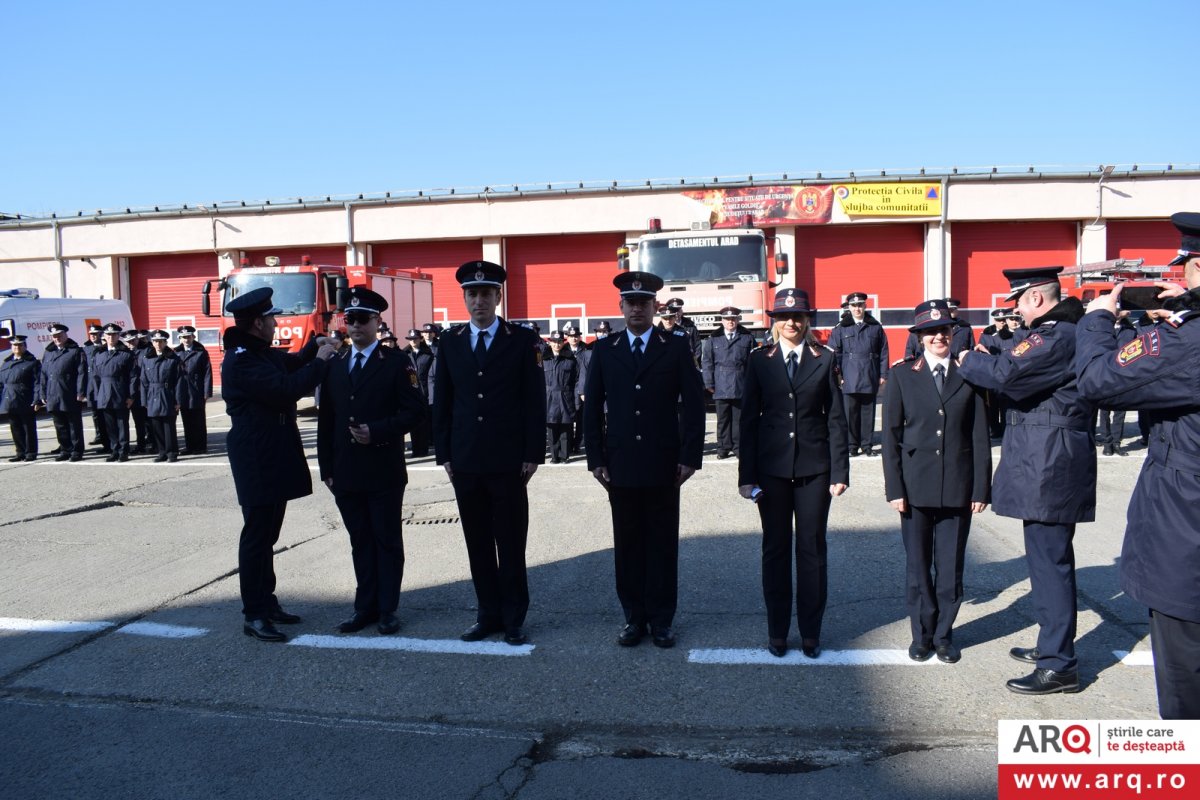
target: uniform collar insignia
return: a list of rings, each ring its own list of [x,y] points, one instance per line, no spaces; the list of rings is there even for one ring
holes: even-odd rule
[[[240,346],[235,350],[235,354],[240,354],[246,352],[246,348]]]

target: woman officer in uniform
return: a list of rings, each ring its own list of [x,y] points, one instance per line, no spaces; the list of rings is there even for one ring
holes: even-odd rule
[[[844,493],[850,479],[846,421],[832,351],[819,345],[808,330],[812,311],[806,291],[789,288],[778,292],[771,312],[773,345],[752,351],[747,362],[741,420],[739,490],[743,497],[757,500],[763,528],[762,558],[763,592],[768,614],[769,652],[780,658],[787,653],[793,593],[791,580],[793,536],[797,579],[795,602],[803,654],[810,658],[818,658],[820,631],[827,598],[827,563],[826,530],[831,497]]]
[[[952,628],[961,603],[965,548],[973,513],[983,512],[990,499],[991,457],[988,425],[983,392],[962,381],[952,357],[951,346],[955,323],[944,300],[929,300],[917,306],[911,332],[920,339],[922,351],[893,367],[884,405],[883,460],[886,498],[901,516],[901,533],[906,555],[906,603],[913,634],[908,657],[921,663],[935,653],[940,661],[953,664],[961,658],[958,648],[952,643]]]

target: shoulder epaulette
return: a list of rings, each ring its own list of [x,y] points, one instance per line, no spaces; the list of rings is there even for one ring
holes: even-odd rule
[[[687,336],[688,334],[682,330],[677,328],[673,330],[673,335],[678,336]]]
[[[1188,310],[1176,311],[1165,321],[1174,328],[1178,328],[1191,319],[1195,318],[1200,315],[1200,310],[1194,309],[1186,309]]]

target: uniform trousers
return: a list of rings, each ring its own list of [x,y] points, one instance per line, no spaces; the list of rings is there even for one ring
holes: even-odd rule
[[[910,507],[901,517],[901,533],[906,555],[906,604],[910,618],[912,641],[928,647],[952,643],[952,626],[960,609],[963,592],[963,574],[966,545],[971,523],[970,508]]]
[[[870,450],[873,443],[877,393],[848,393],[843,395],[844,399],[848,430],[848,442],[852,454],[857,447],[866,450]]]
[[[286,502],[272,504],[241,507],[244,523],[240,537],[238,554],[239,570],[239,582],[245,620],[265,619],[280,606],[275,594],[276,578],[273,566],[273,548],[278,541],[286,510]]]
[[[1117,411],[1101,408],[1096,410],[1098,411],[1100,432],[1096,435],[1096,441],[1101,444],[1108,444],[1119,447],[1124,437],[1124,427],[1126,412],[1122,410]]]
[[[205,408],[202,404],[199,408],[181,409],[179,413],[184,431],[184,441],[185,449],[190,453],[205,453],[207,449],[207,428]]]
[[[716,399],[715,402],[717,429],[717,440],[719,453],[737,453],[739,444],[741,407],[741,399]]]
[[[571,446],[572,453],[578,453],[582,451],[584,434],[583,428],[584,406],[584,401],[580,401],[573,426],[574,430]]]
[[[107,428],[104,421],[103,410],[93,407],[91,414],[93,423],[96,443],[100,445],[103,452],[111,449],[108,434]]]
[[[402,521],[404,486],[373,492],[335,491],[335,501],[349,535],[356,582],[354,608],[356,613],[371,615],[395,613],[398,607],[405,557],[402,529]]]
[[[573,422],[564,423],[547,423],[547,427],[552,461],[557,462],[567,461],[571,453]]]
[[[994,438],[1002,438],[1006,424],[1006,412],[1008,404],[1004,396],[988,389],[986,396],[990,435]]]
[[[133,421],[136,440],[136,446],[139,451],[142,451],[148,447],[153,448],[153,441],[150,437],[147,422],[148,416],[145,407],[135,402],[135,404],[130,410],[130,415]]]
[[[82,454],[85,446],[83,430],[82,408],[72,411],[56,411],[50,412],[57,438],[63,454]]]
[[[178,442],[176,426],[176,414],[162,417],[147,417],[147,423],[151,432],[153,442],[159,453],[166,454],[178,454]]]
[[[767,613],[769,638],[786,639],[789,631],[793,598],[792,583],[793,557],[795,564],[796,584],[794,598],[799,631],[802,639],[819,639],[828,593],[826,530],[831,499],[829,472],[795,479],[760,475],[759,483],[762,493],[757,504],[763,528],[762,555],[762,584]]]
[[[424,457],[428,455],[432,439],[432,406],[429,406],[423,421],[411,431],[410,436],[413,457]]]
[[[614,535],[614,557],[616,590],[627,624],[663,629],[671,626],[677,609],[680,491],[677,486],[610,487],[609,493]]]
[[[36,456],[38,452],[38,438],[36,424],[36,414],[31,410],[26,413],[9,413],[9,425],[15,449],[15,455],[22,457],[30,455]]]
[[[1071,524],[1024,521],[1024,538],[1035,618],[1039,625],[1037,645],[1040,655],[1036,666],[1060,672],[1077,670],[1075,643],[1077,620],[1077,598],[1073,538],[1076,526]]]
[[[528,496],[524,477],[515,469],[504,473],[472,473],[454,470],[452,481],[460,514],[472,577],[478,603],[477,622],[488,627],[502,626],[507,631],[523,626],[529,603],[525,555],[528,530]]]
[[[114,455],[123,455],[128,456],[130,452],[129,425],[130,409],[123,407],[116,409],[103,409],[102,412],[107,433],[108,441]]]
[[[1200,623],[1171,616],[1151,609],[1150,631],[1160,715],[1164,719],[1200,719]]]

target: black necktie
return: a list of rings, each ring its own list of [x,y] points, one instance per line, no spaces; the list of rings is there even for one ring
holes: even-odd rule
[[[942,393],[944,385],[945,373],[945,366],[939,363],[933,370],[934,383],[939,395]]]
[[[364,353],[360,352],[355,354],[355,362],[350,372],[351,383],[355,385],[361,374],[364,357]]]
[[[787,372],[789,381],[795,380],[794,379],[798,361],[798,357],[796,351],[794,350],[787,356]]]
[[[640,366],[643,349],[642,351],[643,343],[641,337],[639,336],[634,339],[632,345],[632,349],[635,365]]]
[[[480,331],[477,336],[477,340],[474,352],[479,368],[483,367],[486,356],[487,349],[485,344],[487,335],[487,331]]]

